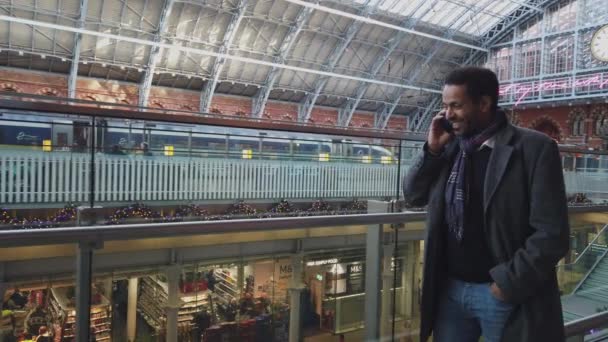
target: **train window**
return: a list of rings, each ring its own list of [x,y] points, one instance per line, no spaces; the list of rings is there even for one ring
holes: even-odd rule
[[[290,141],[283,139],[270,139],[264,138],[262,142],[262,152],[265,158],[272,159],[284,159],[290,157]]]
[[[165,150],[165,146],[173,146],[174,156],[184,156],[189,154],[189,150],[190,132],[182,131],[160,130],[150,130],[150,147],[153,152],[160,152]]]
[[[318,154],[320,153],[320,148],[319,143],[315,141],[295,140],[293,146],[293,152],[295,160],[310,160],[310,158],[318,158]]]
[[[243,150],[251,150],[251,154],[253,155],[253,158],[257,158],[259,155],[260,139],[255,137],[241,136],[234,136],[230,135],[229,138],[229,158],[242,158]]]

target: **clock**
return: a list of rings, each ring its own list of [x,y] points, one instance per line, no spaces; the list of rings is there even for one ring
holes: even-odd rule
[[[599,60],[604,62],[608,62],[608,25],[605,25],[596,31],[591,39],[591,43],[590,47],[593,57]]]

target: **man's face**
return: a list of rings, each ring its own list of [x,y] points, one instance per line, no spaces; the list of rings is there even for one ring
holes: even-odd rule
[[[482,99],[479,103],[475,103],[468,95],[466,89],[466,85],[445,85],[443,91],[443,107],[445,111],[445,117],[452,123],[454,135],[463,136],[467,136],[485,127],[489,120],[489,106],[486,99]]]

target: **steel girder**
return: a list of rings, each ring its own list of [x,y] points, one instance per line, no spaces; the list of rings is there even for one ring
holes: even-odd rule
[[[482,39],[483,46],[488,48],[502,39],[518,25],[533,17],[538,14],[539,10],[548,7],[559,0],[531,0],[525,2],[522,6],[507,16],[500,22],[487,32]],[[435,97],[424,112],[418,112],[416,116],[412,119],[415,124],[414,131],[421,131],[426,129],[430,123],[431,116],[431,112],[437,105],[439,101],[439,97]],[[488,54],[480,51],[471,51],[462,64],[467,65],[473,64],[478,62]]]
[[[226,58],[218,57],[215,60],[211,69],[211,78],[206,83],[203,88],[200,99],[200,112],[209,112],[209,109],[214,92],[224,65],[226,61]],[[220,54],[224,54],[228,53],[240,24],[243,18],[248,2],[248,0],[240,0],[238,7],[229,24],[224,35],[222,45],[219,51]]]
[[[150,51],[148,62],[144,75],[140,84],[139,95],[139,106],[143,107],[147,106],[148,99],[156,67],[162,55],[162,48],[157,46],[153,46]],[[154,37],[154,42],[160,42],[162,39],[162,35],[166,28],[175,0],[165,0],[165,3],[159,19],[158,29]]]
[[[313,9],[309,7],[304,7],[299,13],[294,23],[290,28],[281,45],[278,53],[274,58],[273,62],[279,64],[283,64],[296,39],[313,11]],[[270,93],[280,73],[280,69],[276,67],[272,67],[266,78],[264,84],[252,100],[252,117],[262,117]]]
[[[74,42],[72,64],[71,62],[70,72],[68,78],[68,98],[76,98],[76,90],[79,59],[80,59],[80,54],[82,38],[82,34],[79,33],[75,33]],[[86,16],[88,9],[88,0],[80,0],[80,13],[78,23],[78,27],[82,28],[85,26]]]
[[[332,71],[339,60],[350,43],[364,23],[360,21],[354,20],[348,28],[346,33],[341,41],[334,46],[333,52],[329,55],[328,60],[324,67],[324,71]],[[309,119],[314,105],[322,90],[329,80],[329,76],[320,76],[315,82],[313,91],[305,96],[298,109],[298,122],[307,122]],[[368,16],[375,8],[379,0],[368,0],[363,4],[363,8],[358,14],[361,16]],[[369,4],[374,1],[374,4]]]
[[[515,29],[518,25],[539,14],[538,10],[548,7],[560,0],[530,0],[523,3],[521,7],[508,15],[496,25],[492,28],[481,38],[482,46],[489,48]],[[466,59],[463,64],[466,65],[473,63],[475,63],[488,54],[480,51],[471,51],[471,53]]]
[[[379,111],[376,114],[379,118],[375,121],[383,126],[376,127],[382,129],[385,127],[402,97],[403,91],[398,89],[393,94],[394,96],[391,105],[385,106]],[[461,21],[460,26],[452,28],[453,25],[460,20],[460,15],[447,26],[446,37],[450,38],[454,36],[462,26],[466,25],[466,21]],[[422,65],[428,65],[435,55],[439,52],[442,45],[441,41],[437,41],[434,45],[430,54],[427,55]],[[406,84],[411,84],[416,81],[424,68],[418,67],[406,81]],[[439,97],[435,97],[424,112],[418,112],[417,115],[428,115],[435,107]],[[491,0],[475,9],[476,14],[486,9],[492,2]],[[416,131],[422,128],[420,125],[425,122],[424,117],[420,118],[415,121],[419,124],[415,126]]]
[[[362,98],[369,88],[370,84],[368,83],[359,83],[359,84],[355,91],[355,96],[347,101],[338,111],[338,125],[341,126],[348,127],[355,111]],[[404,32],[400,32],[390,40],[389,40],[382,54],[370,68],[369,73],[371,78],[375,78],[382,67],[406,35]],[[431,5],[422,15],[418,16],[414,19],[408,20],[403,23],[403,26],[408,29],[413,29],[421,19],[423,17],[433,9]],[[375,115],[375,123],[376,127],[382,126],[383,129],[387,123],[381,124],[384,120],[387,122],[388,118],[379,117]],[[413,11],[414,15],[426,2],[420,2],[417,8]]]

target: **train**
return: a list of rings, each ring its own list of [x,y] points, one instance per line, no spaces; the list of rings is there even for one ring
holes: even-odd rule
[[[96,122],[95,147],[96,152],[119,154],[144,154],[148,156],[178,156],[259,159],[270,159],[331,162],[336,161],[357,162],[375,164],[392,164],[397,162],[396,146],[374,144],[370,141],[353,140],[348,138],[322,135],[196,125],[174,124],[114,119],[100,119]],[[74,117],[59,117],[42,113],[19,113],[21,112],[0,111],[0,146],[15,148],[33,147],[56,151],[69,151],[79,153],[90,152],[91,142],[91,120]],[[421,143],[408,148],[407,154],[413,155],[414,151],[409,149],[420,149]]]

